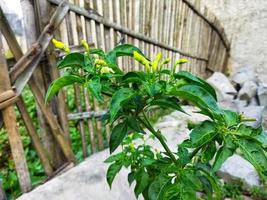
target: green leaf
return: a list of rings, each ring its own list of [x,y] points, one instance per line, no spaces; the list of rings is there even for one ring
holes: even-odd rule
[[[264,151],[260,145],[254,141],[245,139],[240,137],[238,141],[237,139],[237,143],[242,153],[242,156],[247,160],[253,165],[260,175],[265,175],[263,176],[267,177],[267,158],[264,152]]]
[[[138,170],[135,176],[136,181],[136,185],[134,189],[135,195],[137,199],[138,197],[145,189],[148,185],[149,181],[149,176],[147,172],[143,169]]]
[[[120,152],[120,153],[113,155],[110,156],[103,162],[108,163],[112,163],[113,162],[122,160],[124,158],[125,154],[124,152]]]
[[[219,170],[224,162],[231,156],[232,156],[235,151],[235,150],[227,148],[226,146],[221,146],[216,155],[215,160],[213,164],[213,172],[215,172]]]
[[[60,69],[68,67],[76,67],[85,68],[84,57],[84,55],[78,52],[73,52],[75,53],[71,53],[65,56],[57,65],[58,68]]]
[[[179,161],[181,164],[181,165],[185,165],[190,162],[190,155],[187,149],[188,148],[185,148],[181,143],[178,147],[178,151]]]
[[[200,85],[200,86],[205,88],[213,97],[216,101],[217,99],[216,93],[213,87],[205,81],[197,77],[186,71],[181,71],[179,72],[174,74],[174,77],[177,78],[182,78],[193,83]]]
[[[122,107],[123,103],[127,102],[129,100],[133,97],[135,93],[134,90],[133,90],[129,88],[122,88],[120,89],[113,94],[115,95],[112,96],[109,108],[110,108],[110,123],[112,123],[116,117],[118,113]]]
[[[101,94],[101,90],[102,86],[99,78],[94,78],[96,79],[89,80],[88,84],[88,88],[89,90],[93,95],[99,102],[103,102],[103,98]]]
[[[209,162],[214,156],[217,150],[216,145],[214,140],[213,142],[211,142],[208,144],[203,148],[202,147],[201,161],[205,163]]]
[[[175,97],[171,97],[165,96],[164,98],[164,96],[158,99],[154,99],[153,101],[151,101],[149,105],[153,106],[154,105],[160,106],[162,108],[169,108],[180,111],[184,113],[185,113],[185,112],[179,104],[180,103],[178,99]]]
[[[144,56],[144,55],[140,49],[130,44],[122,44],[117,46],[109,52],[107,53],[106,57],[109,62],[113,64],[116,64],[116,61],[117,57],[124,56],[128,56],[133,57],[133,52],[136,51],[142,55]]]
[[[239,136],[244,136],[255,137],[261,134],[262,132],[263,131],[261,126],[257,128],[254,128],[250,126],[243,124],[241,124],[238,128],[236,132],[236,134],[241,135]]]
[[[101,56],[99,57],[105,58],[106,56],[103,50],[98,48],[92,48],[94,49],[90,49],[89,53],[91,54],[95,54]]]
[[[160,200],[160,193],[164,193],[164,189],[168,183],[169,181],[170,183],[170,178],[169,178],[165,176],[160,175],[156,177],[154,181],[153,181],[149,187],[148,192],[148,194],[149,200]]]
[[[65,75],[53,81],[50,85],[47,91],[45,99],[45,102],[48,102],[53,96],[57,94],[59,90],[68,85],[70,85],[76,83],[80,83],[80,84],[84,83],[84,78],[79,76],[73,75]]]
[[[121,169],[122,165],[120,162],[116,162],[112,164],[111,164],[108,169],[107,172],[107,176],[106,174],[107,181],[111,189],[111,187],[112,183],[114,179],[117,174]]]
[[[127,133],[127,129],[128,125],[127,126],[127,122],[126,120],[121,123],[117,124],[112,130],[110,137],[109,145],[110,149],[110,153],[114,152],[116,149],[121,143],[125,137]]]
[[[129,72],[125,74],[122,78],[122,81],[126,83],[133,83],[131,82],[137,83],[141,83],[146,80],[146,76],[147,76],[144,72],[140,71],[141,72]]]
[[[134,173],[133,171],[129,173],[128,176],[128,181],[129,185],[131,185],[135,179],[135,171]]]
[[[189,101],[200,108],[202,112],[212,118],[218,118],[220,119],[221,112],[217,105],[217,103],[213,97],[204,89],[201,87],[197,85],[193,85],[188,84],[190,85],[184,85],[178,88],[173,88],[170,92],[171,95],[174,95],[181,98]]]
[[[130,128],[134,131],[138,132],[136,133],[141,133],[145,134],[144,130],[142,128],[135,117],[131,116],[127,116],[127,119],[129,128]]]
[[[236,150],[237,147],[235,143],[234,142],[234,138],[230,135],[226,135],[224,139],[224,144],[218,151],[216,155],[215,160],[213,164],[213,172],[215,172],[219,170],[224,162],[231,156],[233,155]]]
[[[267,135],[264,130],[263,132],[262,130],[261,134],[260,134],[255,137],[253,138],[255,138],[257,142],[259,142],[262,147],[266,149],[267,147]]]
[[[239,116],[239,114],[235,112],[228,110],[223,110],[224,118],[227,126],[230,127],[234,125],[238,125],[236,124],[240,123]]]
[[[211,141],[217,134],[215,126],[213,122],[209,121],[205,121],[201,123],[201,124],[194,128],[190,134],[190,139],[192,143],[193,147],[197,148]]]
[[[160,93],[161,89],[162,89],[162,85],[158,82],[154,83],[145,83],[144,85],[145,89],[149,96],[153,97],[154,96]]]

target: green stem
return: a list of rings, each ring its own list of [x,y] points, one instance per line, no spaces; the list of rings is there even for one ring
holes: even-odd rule
[[[175,164],[179,164],[178,163],[175,157],[165,142],[160,132],[155,130],[152,126],[150,122],[148,120],[144,112],[143,111],[143,114],[145,121],[143,120],[139,117],[138,116],[138,120],[154,135],[159,141],[165,150],[166,152]]]

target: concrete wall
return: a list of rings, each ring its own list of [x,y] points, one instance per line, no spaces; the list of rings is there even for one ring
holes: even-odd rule
[[[205,5],[215,14],[222,23],[224,27],[229,40],[231,41],[231,60],[229,64],[230,70],[234,73],[238,68],[245,67],[250,67],[254,68],[259,77],[260,81],[267,82],[267,0],[202,0]]]

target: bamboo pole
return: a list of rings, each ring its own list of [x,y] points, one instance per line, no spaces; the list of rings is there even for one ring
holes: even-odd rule
[[[70,162],[75,161],[74,155],[70,147],[67,142],[62,130],[55,117],[51,110],[45,106],[44,97],[37,84],[34,79],[30,79],[29,85],[32,90],[36,100],[50,127],[54,136],[61,147],[63,152],[66,157]],[[42,50],[41,52],[45,52],[44,51],[52,37],[53,30],[57,27],[62,20],[66,13],[68,9],[68,5],[64,2],[63,2],[58,8],[51,19],[50,22],[46,27],[38,39],[38,44],[40,44],[36,46],[41,46]],[[11,46],[9,46],[11,51],[14,55],[23,55],[20,47],[17,42],[13,32],[11,31],[5,33],[8,34],[3,36],[6,38],[8,44],[14,44]],[[37,65],[41,57],[40,54],[35,55],[31,55],[31,59],[35,58],[34,63],[30,63],[30,66],[24,67],[31,70],[22,73],[19,77],[24,76],[29,77],[20,81],[16,80],[11,81],[20,84],[24,84],[27,79],[31,77],[32,71]],[[29,52],[25,54],[25,55],[21,57],[15,57],[19,64],[20,60],[28,59]],[[9,24],[5,24],[5,27],[0,27],[1,29],[9,26]],[[11,30],[9,27],[7,30]],[[22,85],[21,89],[24,87]],[[19,65],[16,66],[19,68]]]
[[[65,102],[65,95],[63,91],[60,91],[55,99],[54,103],[55,107],[53,110],[59,117],[59,119],[61,126],[68,141],[70,144],[70,136],[68,123],[67,114],[67,110]],[[39,29],[41,30],[45,29],[44,28],[49,22],[50,15],[49,10],[51,10],[51,7],[50,7],[48,2],[46,1],[37,0],[35,5],[36,9],[37,17],[38,15]],[[57,60],[54,51],[55,51],[54,46],[50,44],[47,48],[47,49],[46,53],[48,62],[48,67],[46,64],[43,68],[43,72],[48,71],[49,71],[51,75],[51,79],[53,80],[59,77],[60,76],[59,71],[53,66],[56,66]],[[50,84],[50,81],[46,84]]]
[[[56,166],[60,166],[63,162],[60,158],[59,153],[60,155],[60,151],[55,142],[53,135],[45,118],[38,105],[37,106],[37,116],[38,122],[40,126],[41,132],[41,138],[45,148],[52,160],[53,165]],[[25,0],[20,2],[23,9],[23,21],[25,28],[25,34],[29,37],[26,37],[26,41],[28,49],[36,42],[38,33],[41,27],[37,26],[38,21],[35,16],[34,6],[30,0]],[[50,75],[48,74],[44,77],[43,74],[45,70],[42,69],[46,67],[46,65],[40,64],[39,64],[34,71],[32,77],[30,78],[34,79],[43,95],[45,95],[45,93],[47,89],[46,76]],[[23,106],[23,103],[18,104]],[[44,20],[47,18],[43,19]]]
[[[21,189],[23,193],[27,192],[32,189],[31,188],[31,181],[24,153],[23,146],[20,136],[18,128],[16,122],[16,114],[13,106],[8,106],[2,110],[2,113],[3,119],[8,135],[9,142],[12,154],[13,159],[15,164],[15,168],[17,173],[20,186]],[[0,36],[0,52],[1,50],[0,57],[0,94],[6,91],[11,89],[10,78],[9,79],[8,67],[5,58],[3,54],[3,46],[1,38],[1,33]]]

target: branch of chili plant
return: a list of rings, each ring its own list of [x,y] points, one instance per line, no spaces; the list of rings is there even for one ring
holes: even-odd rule
[[[178,165],[179,163],[178,164],[177,160],[173,154],[164,140],[160,132],[161,131],[156,131],[148,120],[144,112],[143,113],[143,114],[145,121],[143,120],[139,117],[136,118],[140,121],[138,122],[142,123],[156,138],[157,138],[165,150],[168,155],[174,163],[174,164]]]

